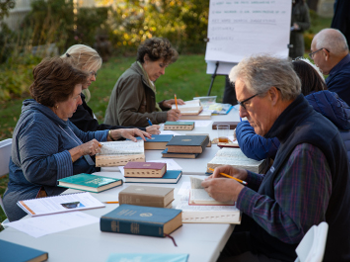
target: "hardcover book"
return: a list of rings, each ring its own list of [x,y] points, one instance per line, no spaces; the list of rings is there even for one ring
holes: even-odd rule
[[[164,124],[164,130],[193,130],[195,126],[195,122],[189,122],[171,121],[166,121]]]
[[[183,254],[155,253],[114,253],[110,255],[107,261],[108,262],[187,262],[188,260],[189,254]]]
[[[137,177],[125,177],[125,183],[152,183],[171,184],[175,184],[178,182],[182,175],[182,171],[176,170],[168,170],[161,178],[157,178]]]
[[[268,161],[264,160],[259,161],[246,157],[242,151],[238,148],[230,148],[226,147],[220,149],[216,154],[214,158],[207,163],[207,172],[212,172],[208,168],[214,169],[219,166],[228,165],[238,168],[245,169],[257,173],[263,173],[267,170],[268,166]]]
[[[97,167],[116,166],[122,166],[126,165],[129,161],[140,162],[145,162],[144,145],[144,140],[138,140],[137,142],[124,140],[126,141],[122,141],[100,142],[101,146],[102,145],[100,153],[96,154],[95,161]]]
[[[147,162],[129,162],[125,165],[124,170],[124,177],[163,177],[166,171],[167,167],[165,163]]]
[[[214,121],[212,125],[212,129],[215,130],[216,130],[218,125],[229,125],[231,130],[235,129],[238,126],[236,125],[240,122],[234,121]]]
[[[162,157],[165,158],[187,158],[194,159],[198,157],[199,155],[199,153],[170,153],[169,154],[168,149],[164,149],[166,150],[162,151]]]
[[[122,190],[119,194],[119,204],[127,204],[143,206],[161,207],[165,207],[169,205],[174,199],[174,188],[159,187],[141,186],[136,186],[132,185]]]
[[[182,210],[140,206],[124,204],[101,217],[100,222],[100,230],[106,232],[125,233],[130,234],[163,237],[170,234],[182,225]]]
[[[150,139],[146,137],[145,136],[146,141],[144,141],[144,149],[160,149],[162,150],[166,148],[166,144],[173,138],[173,135],[165,135],[159,134],[161,135],[152,135]],[[142,140],[142,138],[141,137],[137,137],[137,140]],[[132,141],[128,139],[127,139],[127,141]]]
[[[211,111],[202,111],[200,114],[196,115],[181,115],[180,120],[209,120],[211,119],[211,115],[212,115]]]
[[[28,247],[10,242],[3,240],[0,239],[0,261],[20,261],[37,262],[46,261],[48,258],[48,252],[43,251]]]
[[[173,137],[171,141],[167,144],[168,153],[202,153],[205,149],[209,142],[209,137],[207,136],[203,136],[197,135],[199,136],[177,136]]]
[[[100,176],[89,174],[82,173],[61,179],[58,180],[59,183],[58,186],[68,188],[92,192],[96,193],[104,191],[108,189],[122,185],[123,181],[120,179],[113,178]]]

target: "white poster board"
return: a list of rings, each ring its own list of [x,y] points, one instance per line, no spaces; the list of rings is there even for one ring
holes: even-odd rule
[[[207,74],[214,74],[216,60],[220,62],[217,74],[228,74],[231,68],[245,57],[260,54],[268,54],[287,59],[289,50],[288,47],[290,34],[291,12],[292,0],[261,1],[257,0],[244,1],[240,0],[210,0],[208,27],[208,40],[206,48],[205,60],[207,61]]]

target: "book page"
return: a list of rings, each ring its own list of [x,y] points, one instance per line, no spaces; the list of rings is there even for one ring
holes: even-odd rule
[[[102,144],[101,152],[97,154],[97,156],[102,155],[116,155],[137,154],[143,154],[144,152],[144,141],[142,140],[137,140],[137,142],[129,141],[118,141],[104,142],[100,142],[100,144]]]
[[[204,189],[201,185],[201,184],[203,181],[204,180],[196,177],[190,176],[191,189]]]
[[[18,201],[17,205],[21,208],[27,213],[33,216],[45,215],[57,213],[89,209],[96,208],[105,207],[105,205],[95,198],[88,192],[83,192],[85,193],[67,194],[49,197]]]

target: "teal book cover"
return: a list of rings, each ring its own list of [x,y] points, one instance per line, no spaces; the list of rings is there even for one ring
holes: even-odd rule
[[[189,254],[171,254],[167,253],[163,254],[157,253],[114,253],[110,255],[107,261],[108,262],[187,262],[188,260]]]
[[[182,176],[182,171],[180,170],[168,170],[163,176],[163,177],[156,178],[138,177],[125,177],[125,183],[154,183],[171,184],[175,184],[179,181]]]
[[[173,135],[163,135],[159,134],[161,135],[153,135],[152,134],[151,139],[150,139],[146,137],[144,138],[146,138],[146,142],[169,142],[173,137]],[[139,137],[136,137],[137,140],[141,140],[143,138]],[[126,139],[129,140],[131,139]]]
[[[209,139],[208,136],[203,136],[199,135],[197,136],[193,135],[189,136],[184,135],[180,135],[178,136],[174,136],[170,142],[166,145],[169,146],[196,146],[205,147],[209,143]]]
[[[0,240],[0,261],[38,261],[36,262],[44,261],[48,259],[48,252],[43,251],[28,247],[17,244],[2,240]]]
[[[92,192],[99,192],[118,186],[122,184],[123,182],[121,179],[106,177],[89,174],[84,173],[72,176],[57,180],[59,182],[58,186],[62,187],[75,189],[87,191]]]
[[[117,208],[110,212],[100,218],[100,231],[132,234],[139,235],[162,237],[172,232],[182,225],[182,210],[175,209],[141,206],[122,204]]]

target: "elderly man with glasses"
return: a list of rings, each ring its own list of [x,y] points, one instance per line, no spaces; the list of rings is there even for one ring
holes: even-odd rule
[[[236,201],[236,206],[243,212],[242,225],[236,227],[220,256],[219,261],[294,261],[296,257],[295,249],[311,226],[325,221],[330,225],[324,261],[350,261],[350,187],[349,164],[343,142],[338,130],[331,122],[313,109],[301,93],[301,85],[298,77],[289,61],[266,56],[246,58],[231,70],[230,81],[235,82],[237,98],[240,103],[240,117],[246,117],[256,133],[267,138],[277,137],[281,143],[272,166],[265,176],[227,166],[216,168],[212,176],[201,184],[214,199],[225,202],[231,200]],[[222,177],[221,172],[248,182],[247,187],[229,178]]]
[[[324,75],[329,75],[326,81],[329,90],[338,94],[340,98],[350,105],[350,58],[347,41],[344,35],[338,29],[324,29],[314,36],[311,46],[311,53],[309,54],[310,58],[314,60],[315,64],[319,67]]]

